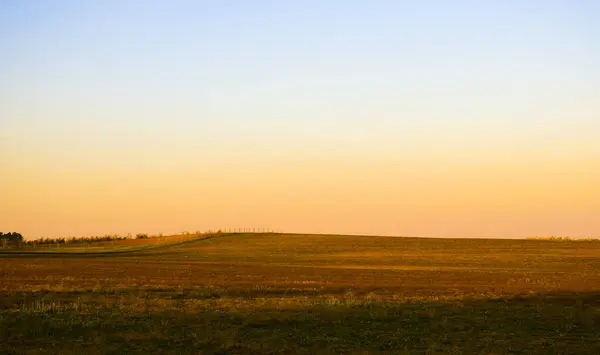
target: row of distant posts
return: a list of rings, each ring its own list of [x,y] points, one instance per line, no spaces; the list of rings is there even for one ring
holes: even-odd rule
[[[185,240],[192,240],[202,236],[202,234],[215,234],[220,232],[224,234],[243,233],[282,233],[282,231],[274,229],[266,228],[223,228],[225,229],[209,230],[201,234],[196,233],[194,234],[190,233],[179,235],[181,243]],[[157,238],[156,242],[159,243],[162,241],[163,243],[167,242],[167,236],[162,236]]]

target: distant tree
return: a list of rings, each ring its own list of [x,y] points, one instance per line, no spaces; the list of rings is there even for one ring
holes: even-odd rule
[[[24,238],[23,237],[20,233],[14,232],[13,232],[11,237],[9,240],[9,244],[19,247],[21,246]]]
[[[139,233],[137,234],[136,235],[136,239],[146,239],[148,238],[148,234],[144,233]]]
[[[6,248],[10,246],[20,246],[23,242],[23,237],[20,233],[14,232],[4,233],[0,232],[0,242],[4,248]]]

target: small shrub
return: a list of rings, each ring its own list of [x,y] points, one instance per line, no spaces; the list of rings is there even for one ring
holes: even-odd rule
[[[136,234],[136,239],[148,239],[148,234],[144,233],[140,233]]]

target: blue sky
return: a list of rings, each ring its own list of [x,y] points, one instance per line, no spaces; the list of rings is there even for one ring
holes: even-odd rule
[[[594,1],[106,1],[3,1],[0,10],[0,162],[18,174],[56,176],[58,184],[67,172],[84,174],[102,171],[137,173],[261,164],[323,163],[353,160],[358,164],[421,164],[426,161],[455,165],[455,174],[467,174],[463,167],[489,161],[527,163],[529,158],[555,165],[559,160],[581,167],[600,157],[600,3]],[[3,183],[8,190],[20,189],[14,179]],[[358,229],[369,230],[368,223]]]
[[[279,134],[313,133],[335,127],[343,133],[353,134],[405,120],[410,127],[418,121],[429,126],[456,127],[475,121],[499,122],[513,117],[521,124],[539,124],[555,111],[594,100],[598,87],[599,26],[595,20],[600,7],[595,1],[455,1],[383,1],[221,2],[192,1],[158,2],[116,1],[82,3],[70,1],[3,3],[0,33],[0,71],[5,111],[36,121],[54,117],[61,129],[75,121],[101,121],[103,129],[146,131],[150,136],[165,130],[179,135],[185,130],[239,130]],[[547,114],[515,118],[527,109],[548,110]],[[23,108],[46,110],[48,117]]]

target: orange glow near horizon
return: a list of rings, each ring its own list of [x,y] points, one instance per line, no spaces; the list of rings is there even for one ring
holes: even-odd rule
[[[2,186],[9,187],[4,191],[0,222],[4,229],[19,231],[28,237],[95,235],[114,233],[173,233],[209,229],[243,227],[270,228],[293,232],[334,233],[452,237],[519,237],[541,235],[591,236],[599,231],[600,165],[597,161],[495,161],[461,164],[426,158],[405,163],[380,160],[353,160],[348,157],[341,160],[278,161],[225,167],[182,167],[177,170],[138,171],[134,168],[120,171],[55,171],[44,174],[42,170],[23,177],[5,175]]]

